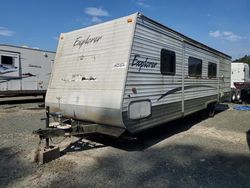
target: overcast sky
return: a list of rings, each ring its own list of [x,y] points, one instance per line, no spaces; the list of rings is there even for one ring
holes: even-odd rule
[[[138,11],[151,18],[185,35],[216,49],[228,54],[234,58],[238,58],[246,54],[250,54],[250,0],[209,0],[205,1],[199,0],[176,0],[172,1],[164,0],[92,0],[15,0],[2,0],[0,8],[0,43],[32,47],[55,51],[57,44],[57,40],[60,33],[70,31],[117,18],[131,14]]]

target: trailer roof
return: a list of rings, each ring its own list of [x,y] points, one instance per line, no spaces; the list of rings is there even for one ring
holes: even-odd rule
[[[51,51],[47,50],[37,49],[29,47],[16,46],[16,45],[2,44],[0,42],[0,46],[12,47],[16,48],[27,49],[32,50],[45,52],[52,53],[57,53],[55,51]]]
[[[208,50],[211,52],[227,58],[231,59],[232,57],[224,53],[217,50],[206,45],[199,42],[184,35],[164,25],[144,15],[138,12],[138,16],[142,18],[146,19],[150,22],[152,22],[152,23],[157,25],[158,26],[163,28],[177,35],[178,36],[179,36],[186,40],[186,42],[188,42],[198,47],[203,49]]]

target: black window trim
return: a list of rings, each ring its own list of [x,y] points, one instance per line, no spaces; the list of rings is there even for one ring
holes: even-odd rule
[[[14,64],[14,57],[9,55],[0,55],[1,60],[1,64],[7,66],[13,66]],[[3,57],[7,57],[12,59],[12,63],[11,64],[7,63],[8,64],[4,63],[3,62]]]
[[[208,62],[208,71],[207,75],[208,73],[208,78],[217,78],[217,63],[212,62]],[[216,74],[214,75],[209,75],[209,64],[211,64],[215,65],[216,69]]]
[[[191,56],[189,56],[188,59],[188,77],[195,78],[202,78],[202,70],[203,60],[202,59]],[[190,76],[189,69],[190,67],[189,66],[190,60],[191,58],[194,59],[201,61],[201,73],[199,74],[194,74],[196,75],[192,74]]]
[[[176,55],[175,51],[168,50],[168,49],[163,48],[161,49],[160,60],[160,71],[162,75],[171,75],[172,76],[176,74]],[[174,68],[173,66],[174,70],[173,72],[162,72],[162,65],[161,67],[162,63],[162,54],[164,50],[166,54],[170,55],[174,55]]]

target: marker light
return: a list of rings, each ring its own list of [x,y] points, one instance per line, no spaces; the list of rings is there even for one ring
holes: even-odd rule
[[[127,23],[131,23],[133,20],[130,18],[128,18],[127,21]]]
[[[132,88],[132,90],[133,94],[137,94],[137,89],[136,88]]]

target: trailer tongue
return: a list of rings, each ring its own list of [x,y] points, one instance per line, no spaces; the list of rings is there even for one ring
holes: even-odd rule
[[[50,113],[50,109],[48,105],[46,108],[46,118],[42,118],[42,120],[46,120],[46,127],[33,131],[33,135],[34,134],[38,135],[40,139],[39,146],[39,147],[35,153],[35,161],[42,164],[48,162],[57,158],[60,156],[60,152],[59,147],[51,146],[49,140],[54,137],[68,137],[80,135],[82,136],[97,133],[111,136],[116,137],[120,137],[125,131],[125,129],[109,126],[107,126],[90,122],[76,121],[76,120],[64,118],[62,113],[58,112]],[[41,149],[41,142],[44,141],[45,139],[45,147]],[[51,118],[53,118],[57,120],[58,121],[53,122],[49,122]]]
[[[43,129],[40,128],[40,129],[33,131],[33,133],[39,135],[40,139],[45,139],[55,137],[63,136],[67,137],[79,135],[93,134],[94,133],[107,134],[110,136],[117,137],[121,136],[124,131],[126,130],[117,128],[114,129],[110,127],[103,125],[92,123],[80,122],[82,123],[76,122],[76,124],[72,125],[64,123],[57,124],[59,125],[55,127],[50,126]]]
[[[54,137],[62,136],[71,137],[69,136],[83,135],[96,133],[105,134],[115,137],[120,137],[125,131],[125,129],[109,126],[107,126],[90,122],[77,121],[77,120],[70,119],[64,118],[60,112],[52,113],[50,113],[50,110],[48,106],[46,108],[46,118],[41,119],[46,121],[46,128],[33,131],[33,133],[39,135],[40,139],[45,139],[47,140],[46,147],[49,147],[48,141],[47,139]],[[55,122],[50,122],[50,117],[57,119],[57,121]]]

